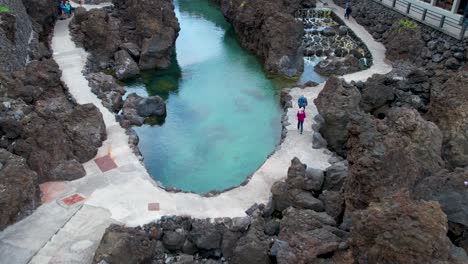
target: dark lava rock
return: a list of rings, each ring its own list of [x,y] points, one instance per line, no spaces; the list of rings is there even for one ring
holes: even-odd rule
[[[336,32],[334,28],[332,27],[328,27],[324,28],[321,32],[322,35],[327,36],[332,36],[336,35]]]
[[[376,110],[386,105],[390,105],[395,98],[395,81],[394,81],[387,77],[382,75],[375,75],[368,79],[361,90],[361,99],[360,106],[363,111],[372,113]]]
[[[12,154],[4,149],[0,148],[0,207],[2,208],[0,211],[0,230],[3,230],[7,226],[19,220],[29,214],[40,204],[40,192],[38,186],[38,177],[36,173],[30,169],[26,163],[25,159],[19,156]]]
[[[162,98],[158,96],[142,97],[134,93],[128,95],[123,107],[122,112],[123,119],[128,121],[132,125],[142,125],[146,117],[153,116],[164,116],[166,113],[166,108],[165,103]]]
[[[430,177],[428,177],[420,181],[413,190],[412,195],[414,198],[423,199],[427,201],[438,201],[449,221],[464,226],[464,228],[468,230],[468,188],[464,183],[468,178],[468,174],[465,170],[459,169],[454,172],[442,172]]]
[[[346,147],[345,145],[348,139],[348,133],[347,128],[349,121],[349,116],[354,112],[359,111],[360,93],[354,86],[343,86],[342,81],[336,78],[330,78],[326,83],[323,89],[314,101],[317,107],[318,111],[325,121],[324,125],[320,129],[321,135],[327,140],[329,148],[341,155],[344,155]]]
[[[443,134],[443,156],[451,167],[462,167],[468,165],[468,121],[466,117],[468,113],[468,106],[466,102],[468,101],[468,91],[465,86],[468,82],[468,78],[459,73],[448,76],[446,81],[438,81],[431,86],[431,100],[429,107],[428,118],[435,123],[439,127]]]
[[[345,193],[347,210],[362,209],[368,206],[370,202],[376,202],[403,189],[410,189],[420,180],[440,170],[444,164],[441,158],[442,134],[434,123],[424,120],[417,111],[405,108],[392,108],[386,119],[382,121],[365,114],[357,114],[353,116],[349,131],[350,135],[348,143],[350,147],[348,152],[349,174],[346,180]]]
[[[193,242],[198,248],[207,250],[220,248],[222,239],[222,234],[218,227],[213,225],[208,222],[200,220],[201,221],[194,221],[192,224],[192,229],[190,232],[190,238]]]
[[[178,250],[182,249],[185,243],[187,235],[185,231],[182,229],[178,229],[174,231],[168,231],[164,232],[162,239],[162,242],[165,247],[170,250]]]
[[[114,54],[115,64],[114,68],[117,79],[121,80],[131,78],[137,76],[140,72],[139,68],[137,64],[129,54],[126,50],[120,50]]]
[[[167,68],[170,64],[172,52],[180,27],[175,15],[173,2],[169,0],[156,1],[146,0],[114,0],[113,2],[119,15],[119,19],[123,22],[121,29],[121,34],[123,38],[138,45],[141,51],[138,63],[141,70],[156,68]],[[130,25],[135,28],[132,30],[125,30]]]
[[[51,173],[50,180],[54,181],[55,180],[62,180],[69,181],[77,179],[82,177],[86,175],[86,171],[84,170],[83,165],[76,160],[67,160],[69,161],[64,161],[59,164],[58,166],[53,169]]]
[[[268,237],[264,234],[265,223],[263,218],[256,218],[252,223],[250,227],[248,232],[238,240],[233,252],[233,256],[230,263],[239,264],[269,264],[270,260],[268,255],[268,251],[271,243]]]
[[[416,29],[402,28],[398,23],[394,23],[391,29],[387,31],[384,35],[384,40],[383,42],[386,48],[386,57],[393,61],[400,60],[404,60],[417,61],[422,50],[425,45],[422,39],[421,35],[421,31],[418,25]]]
[[[323,202],[325,210],[326,213],[331,216],[337,221],[338,221],[340,216],[343,214],[344,210],[344,197],[342,193],[335,191],[329,191],[325,190],[320,194],[319,199]]]
[[[101,72],[88,74],[87,76],[92,92],[95,93],[102,102],[103,105],[111,111],[115,113],[120,111],[123,106],[123,102],[122,97],[125,93],[125,89],[123,87],[116,83],[115,79],[111,76]]]
[[[143,231],[119,226],[113,224],[107,228],[99,246],[94,255],[93,263],[98,263],[103,260],[108,263],[123,264],[128,264],[151,263],[156,246],[156,241],[150,239],[148,234]]]
[[[436,202],[416,202],[409,199],[402,194],[400,194],[379,203],[371,203],[368,209],[357,211],[353,216],[353,227],[351,231],[352,242],[351,247],[358,263],[454,263],[448,261],[450,257],[450,247],[451,243],[446,235],[447,231],[447,220],[445,215]]]
[[[360,70],[359,61],[355,56],[349,55],[343,58],[333,57],[328,57],[324,60],[318,63],[314,70],[318,73],[322,75],[329,76],[334,75],[338,76],[356,72]]]
[[[303,53],[301,45],[302,41],[303,29],[302,23],[294,18],[294,12],[301,6],[300,1],[281,1],[259,0],[248,1],[240,0],[220,0],[220,5],[224,15],[233,26],[240,40],[242,46],[256,53],[259,57],[263,59],[267,70],[271,72],[289,77],[298,76],[303,69]]]

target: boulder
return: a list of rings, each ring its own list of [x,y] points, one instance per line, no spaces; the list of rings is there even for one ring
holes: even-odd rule
[[[447,231],[446,216],[436,202],[421,202],[413,201],[404,194],[396,194],[395,196],[385,199],[379,203],[371,203],[368,209],[357,211],[353,214],[353,227],[351,230],[351,235],[352,241],[351,248],[356,259],[360,263],[449,263],[450,247],[451,243],[446,235]]]
[[[344,184],[345,180],[348,175],[348,167],[346,163],[344,162],[337,162],[332,165],[326,169],[325,174],[323,188],[325,190],[336,191],[340,191],[342,188]]]
[[[137,76],[140,72],[139,68],[137,64],[129,54],[127,51],[123,50],[118,50],[114,55],[115,64],[114,69],[117,79],[122,80],[131,78]]]
[[[52,175],[48,178],[53,181],[69,181],[77,179],[82,177],[86,175],[86,172],[82,164],[78,162],[79,161],[72,159],[74,160],[67,160],[62,162],[56,167],[52,170],[51,174]]]
[[[418,25],[414,29],[403,27],[397,22],[393,24],[392,28],[385,33],[383,42],[386,48],[386,57],[392,61],[401,60],[409,60],[413,62],[417,61],[422,50],[425,44],[421,36],[421,31]]]
[[[151,263],[156,247],[156,241],[150,239],[148,234],[143,231],[111,224],[106,230],[96,251],[93,259],[93,263],[99,263],[102,261],[106,261],[107,263],[124,264],[128,264]]]
[[[468,107],[466,103],[468,99],[468,91],[465,89],[468,78],[460,74],[453,74],[445,82],[439,81],[434,83],[431,87],[431,100],[429,106],[429,111],[427,115],[430,120],[437,124],[443,134],[443,156],[451,167],[468,166],[468,121],[466,117],[468,113]]]
[[[220,248],[222,239],[222,234],[218,227],[211,224],[208,221],[202,220],[192,222],[192,229],[190,232],[189,236],[191,240],[198,248],[207,250]]]
[[[13,154],[4,149],[0,148],[0,203],[1,210],[0,211],[0,230],[3,230],[7,226],[21,219],[31,213],[40,203],[40,192],[38,186],[38,175],[28,167],[24,158]]]
[[[187,235],[185,231],[182,229],[178,229],[174,231],[165,231],[162,237],[162,242],[165,247],[166,248],[170,250],[178,250],[182,249],[185,243]]]
[[[331,216],[332,216],[337,222],[344,212],[344,196],[342,193],[335,191],[329,191],[325,190],[320,194],[319,199],[323,202],[324,208],[326,213]]]
[[[357,88],[353,86],[344,86],[339,78],[330,78],[326,83],[323,89],[314,101],[320,114],[324,120],[324,123],[320,130],[321,135],[327,140],[329,148],[341,155],[346,154],[346,147],[345,145],[348,139],[348,133],[347,128],[350,115],[354,112],[359,111],[360,94]]]
[[[163,99],[159,96],[149,96],[151,97],[142,98],[138,103],[136,107],[137,112],[140,116],[144,117],[155,116],[162,116],[166,114],[166,105]]]
[[[263,218],[255,218],[253,221],[249,230],[245,236],[243,236],[238,240],[233,252],[233,255],[229,263],[240,264],[269,264],[270,260],[268,255],[268,251],[270,247],[270,241],[264,233],[265,223]]]
[[[125,89],[117,83],[113,77],[102,72],[94,73],[86,75],[89,82],[92,92],[96,94],[106,108],[107,108],[113,112],[119,112],[123,106],[123,102],[122,97],[125,93]]]
[[[350,147],[348,154],[349,170],[345,186],[346,208],[350,210],[366,208],[370,202],[377,202],[384,198],[392,195],[403,189],[410,189],[418,182],[443,168],[444,163],[441,157],[442,141],[442,134],[434,123],[424,120],[416,110],[404,108],[392,108],[384,121],[376,119],[369,115],[363,114],[357,114],[353,116],[349,130],[350,136],[348,143]]]
[[[334,76],[339,76],[357,72],[361,70],[359,60],[355,56],[342,54],[343,50],[338,49],[334,51],[337,57],[330,56],[326,59],[318,63],[314,69],[318,73],[322,75],[329,76],[336,75]]]
[[[322,35],[327,36],[334,36],[336,33],[335,29],[332,27],[325,27],[321,32]]]
[[[294,77],[299,75],[303,70],[303,49],[301,45],[303,33],[303,26],[301,22],[296,20],[294,16],[295,11],[301,6],[300,1],[281,1],[255,0],[247,2],[240,0],[219,0],[221,8],[224,15],[233,26],[242,46],[252,51],[264,61],[267,71],[289,77]]]

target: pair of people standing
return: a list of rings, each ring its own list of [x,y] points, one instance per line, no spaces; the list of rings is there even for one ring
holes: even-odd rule
[[[297,113],[297,118],[298,122],[297,127],[299,131],[300,129],[300,134],[304,133],[303,132],[303,124],[305,120],[306,116],[305,107],[308,105],[307,98],[302,95],[301,96],[298,100],[299,111]]]
[[[71,17],[72,8],[69,0],[62,0],[60,3],[59,7],[61,11],[61,14],[62,18]]]

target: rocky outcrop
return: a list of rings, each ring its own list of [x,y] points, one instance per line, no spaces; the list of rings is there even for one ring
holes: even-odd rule
[[[266,0],[255,0],[251,1],[235,0],[219,0],[220,5],[225,17],[233,26],[240,40],[242,46],[256,53],[264,62],[266,69],[270,72],[288,77],[294,77],[299,75],[303,70],[303,54],[301,45],[303,32],[302,22],[296,20],[293,14],[300,6],[300,1],[295,0],[289,1],[276,0],[272,1]]]
[[[329,76],[333,75],[338,76],[344,75],[356,72],[361,70],[359,60],[355,57],[351,55],[347,55],[346,57],[342,58],[332,57],[328,57],[324,60],[319,63],[315,66],[314,71],[322,75]]]
[[[0,71],[7,72],[18,70],[25,66],[28,54],[29,40],[33,33],[32,22],[28,16],[25,7],[21,1],[13,0],[0,0],[0,6],[4,6],[9,8],[10,12],[0,12],[0,48]]]
[[[347,127],[349,122],[349,118],[351,114],[359,110],[359,104],[361,97],[359,90],[355,87],[346,83],[339,79],[335,78],[330,78],[326,83],[319,95],[314,101],[320,114],[324,120],[324,124],[320,129],[320,133],[326,140],[330,149],[341,155],[346,155],[346,143],[348,139],[348,134]]]
[[[44,182],[50,180],[70,180],[83,176],[82,165],[77,163],[87,161],[95,156],[98,148],[106,137],[104,124],[101,113],[93,104],[77,105],[69,99],[65,88],[60,80],[60,72],[57,65],[52,60],[45,60],[40,62],[34,61],[28,65],[24,71],[16,72],[12,75],[1,75],[0,80],[2,87],[1,93],[6,97],[0,98],[1,105],[0,110],[0,127],[1,146],[11,152],[25,158],[30,168],[38,173],[38,182]],[[65,171],[68,167],[69,172]]]
[[[101,72],[97,73],[93,73],[86,75],[89,82],[92,92],[96,94],[101,101],[104,107],[115,113],[119,112],[123,105],[123,101],[122,97],[125,93],[125,89],[117,83],[115,79],[111,76]]]
[[[349,132],[350,137],[348,143],[350,147],[347,158],[349,163],[349,174],[347,178],[345,192],[347,209],[364,209],[372,202],[377,202],[398,192],[405,189],[412,189],[417,182],[433,174],[442,169],[444,164],[441,158],[442,140],[442,134],[435,124],[424,120],[417,111],[404,108],[393,108],[383,122],[367,114],[357,114],[352,117]]]
[[[443,154],[444,158],[452,168],[457,167],[463,167],[468,165],[468,121],[467,117],[468,113],[468,92],[465,85],[468,83],[468,78],[461,73],[448,75],[445,80],[437,83],[431,87],[431,100],[429,106],[428,118],[439,126],[444,136],[443,143]]]
[[[384,33],[385,37],[383,42],[386,48],[386,58],[387,58],[393,61],[401,60],[403,61],[407,60],[411,61],[415,61],[419,59],[419,54],[424,46],[424,43],[421,37],[421,31],[419,27],[413,28],[409,28],[398,23],[394,23],[390,29]]]
[[[451,244],[447,236],[447,218],[436,202],[416,202],[411,200],[403,194],[398,194],[379,203],[371,203],[368,209],[356,212],[353,216],[353,227],[351,231],[352,244],[351,248],[358,263],[464,263],[467,259],[451,255]]]
[[[128,127],[130,125],[135,125],[139,126],[143,124],[146,118],[151,116],[162,117],[166,116],[166,105],[163,99],[159,96],[141,97],[134,93],[128,95],[124,103],[122,110],[121,119],[121,123],[124,127]]]
[[[92,55],[89,62],[90,70],[94,72],[105,69],[114,71],[118,79],[124,79],[132,77],[139,73],[139,70],[155,69],[164,69],[170,66],[173,48],[180,29],[174,10],[174,6],[171,0],[157,1],[138,1],[134,0],[128,1],[114,0],[114,8],[98,9],[87,11],[83,9],[78,9],[71,25],[72,33],[76,41],[82,44]]]
[[[37,180],[37,174],[28,167],[24,158],[13,154],[0,147],[0,206],[3,210],[0,210],[0,230],[3,230],[6,226],[19,220],[28,214],[40,204],[39,191]]]

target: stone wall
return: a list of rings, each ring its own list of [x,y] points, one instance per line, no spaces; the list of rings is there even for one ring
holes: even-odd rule
[[[25,66],[28,55],[29,42],[33,32],[32,22],[27,13],[22,1],[16,0],[0,0],[0,6],[5,6],[9,8],[10,12],[0,12],[0,71],[10,72],[16,70],[18,70]]]

